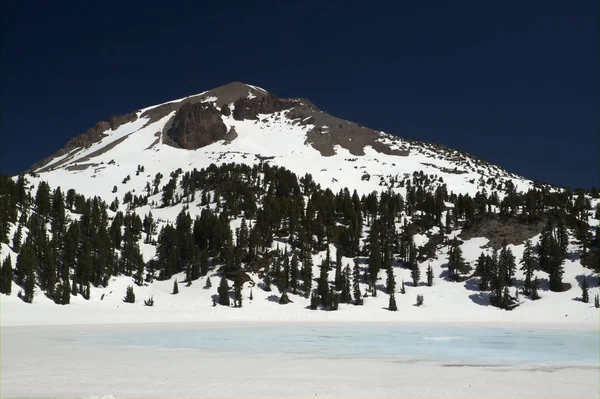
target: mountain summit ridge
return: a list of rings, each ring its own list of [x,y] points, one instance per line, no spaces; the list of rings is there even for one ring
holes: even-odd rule
[[[346,181],[346,186],[363,185],[373,174],[380,179],[377,189],[416,171],[434,174],[444,179],[457,180],[458,191],[474,193],[491,178],[508,179],[524,190],[531,182],[472,155],[437,144],[404,139],[333,116],[321,110],[309,100],[301,98],[281,98],[260,87],[240,82],[232,82],[204,92],[146,107],[130,113],[111,117],[71,140],[59,151],[35,164],[30,170],[53,180],[53,175],[64,177],[64,171],[72,175],[86,174],[88,178],[106,178],[108,168],[115,174],[114,166],[120,158],[126,164],[144,165],[150,159],[155,162],[157,171],[170,167],[186,169],[205,166],[206,161],[217,162],[228,161],[250,163],[267,159],[300,174],[311,173],[323,184],[337,189],[340,173],[354,176]],[[110,191],[102,190],[87,193],[109,198]],[[371,165],[349,164],[359,159]],[[122,179],[112,179],[111,188]],[[337,173],[331,174],[332,164],[337,168]],[[81,185],[75,184],[75,189],[81,190]],[[186,164],[181,163],[181,159],[188,159]],[[166,153],[170,160],[163,159]]]

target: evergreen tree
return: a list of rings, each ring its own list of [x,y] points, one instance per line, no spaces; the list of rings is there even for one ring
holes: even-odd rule
[[[413,282],[413,286],[418,286],[420,278],[420,270],[417,262],[415,262],[412,266],[411,275]]]
[[[179,292],[177,278],[174,282],[172,293],[174,295],[178,294]]]
[[[540,299],[540,297],[538,293],[539,283],[537,277],[538,276],[536,276],[533,281],[531,290],[531,299],[534,300]]]
[[[154,305],[154,301],[153,297],[148,298],[150,299],[144,300],[144,305],[150,307],[152,307]]]
[[[320,272],[320,276],[318,282],[318,291],[322,305],[326,306],[329,295],[328,268],[327,270],[326,261],[321,265]]]
[[[475,274],[480,277],[480,282],[479,286],[480,290],[484,291],[489,289],[489,280],[490,274],[488,268],[489,263],[486,255],[482,252],[479,257],[477,261],[476,267]]]
[[[211,284],[210,276],[208,276],[206,280],[206,282],[204,288],[204,289],[208,289],[212,287],[212,282]]]
[[[292,289],[292,291],[295,295],[297,293],[298,285],[298,275],[299,271],[298,269],[299,263],[297,255],[294,253],[291,260],[290,269],[290,286]]]
[[[422,294],[418,294],[416,300],[416,306],[421,306],[423,304],[424,300],[424,298]]]
[[[318,308],[320,301],[320,297],[318,292],[316,291],[318,290],[313,290],[313,291],[310,297],[310,307],[312,310],[316,310]]]
[[[395,279],[393,271],[393,267],[390,265],[387,269],[387,277],[386,281],[387,285],[386,289],[388,294],[392,294],[395,292],[396,282],[395,284]]]
[[[350,269],[348,264],[344,269],[342,276],[342,285],[340,295],[340,302],[348,304],[352,302],[351,288],[350,281]]]
[[[597,294],[596,293],[594,301],[595,307],[596,308],[600,308],[600,296]]]
[[[390,292],[392,293],[389,296],[389,301],[388,310],[393,311],[398,311],[394,292]]]
[[[357,305],[362,305],[362,295],[360,289],[360,270],[359,266],[358,261],[355,260],[354,264],[353,275],[353,288],[354,304]]]
[[[457,280],[458,274],[464,270],[465,266],[465,261],[463,257],[462,252],[457,239],[455,238],[453,242],[449,252],[448,263],[448,272],[450,280]]]
[[[205,249],[203,249],[200,255],[200,274],[203,276],[208,274],[209,268],[209,262],[208,251]]]
[[[0,293],[10,295],[12,290],[13,271],[11,257],[7,256],[3,261],[0,271]]]
[[[126,294],[123,300],[124,302],[129,303],[135,303],[135,295],[133,286],[129,285],[126,290]]]
[[[34,298],[35,280],[35,275],[33,269],[31,269],[27,275],[26,277],[25,284],[25,290],[24,294],[22,298],[24,302],[31,303],[32,303]]]
[[[218,290],[219,300],[219,304],[225,306],[230,306],[229,290],[229,286],[224,273],[221,279],[220,284]]]
[[[234,306],[237,307],[241,308],[242,306],[243,297],[242,292],[244,279],[243,278],[243,273],[241,267],[238,267],[237,270],[234,282]]]
[[[279,304],[283,304],[284,305],[289,303],[290,302],[291,302],[288,296],[286,291],[284,290],[278,302]]]
[[[582,294],[582,302],[587,303],[589,302],[589,294],[588,290],[589,288],[586,276],[584,276],[581,284]]]
[[[20,250],[22,238],[22,228],[21,224],[19,224],[16,230],[12,241],[13,251],[18,253]]]
[[[343,250],[340,244],[337,248],[336,251],[336,261],[335,278],[334,283],[335,281],[335,289],[338,291],[342,290],[343,279],[342,274],[342,258]]]
[[[515,258],[512,252],[508,247],[505,239],[498,260],[499,264],[499,268],[504,271],[504,281],[508,286],[512,285],[512,278],[514,275],[516,268]]]
[[[532,288],[532,279],[535,266],[535,261],[533,248],[531,242],[531,240],[527,240],[524,250],[522,258],[520,262],[522,265],[520,269],[524,272],[525,277],[523,290],[525,295],[530,295]]]
[[[427,286],[431,287],[433,284],[433,270],[431,266],[431,264],[429,264],[427,270]]]

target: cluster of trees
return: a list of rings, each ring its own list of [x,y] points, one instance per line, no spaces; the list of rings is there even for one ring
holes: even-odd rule
[[[23,175],[16,179],[0,176],[0,239],[18,253],[14,272],[10,259],[3,260],[0,270],[0,292],[6,293],[13,281],[22,288],[24,300],[31,301],[36,284],[58,304],[68,304],[72,295],[89,296],[90,286],[106,286],[112,275],[129,275],[139,285],[158,279],[169,279],[176,273],[185,272],[188,285],[218,267],[222,277],[218,290],[220,304],[230,305],[229,280],[233,282],[234,306],[243,306],[241,288],[248,279],[247,272],[258,272],[267,291],[274,285],[282,292],[300,293],[310,299],[312,308],[336,309],[339,303],[361,304],[365,295],[377,296],[379,272],[386,271],[386,290],[390,297],[390,310],[396,307],[394,267],[410,268],[413,286],[420,284],[421,274],[418,264],[434,254],[437,245],[445,245],[443,233],[458,227],[466,227],[491,214],[528,224],[546,221],[540,244],[534,249],[529,242],[521,263],[526,275],[524,293],[536,298],[538,285],[532,274],[538,268],[549,273],[551,290],[562,291],[562,264],[567,254],[568,228],[573,229],[583,244],[584,256],[590,267],[600,272],[598,230],[592,235],[586,221],[593,210],[584,192],[554,191],[543,185],[537,185],[525,193],[517,193],[510,181],[503,183],[504,198],[500,199],[497,190],[488,195],[483,189],[474,196],[450,193],[443,181],[416,172],[411,180],[402,183],[408,192],[405,198],[392,190],[360,196],[346,188],[335,193],[316,184],[309,173],[299,178],[289,170],[263,163],[251,167],[238,164],[211,165],[204,169],[184,172],[180,169],[172,172],[168,181],[160,188],[163,176],[159,172],[140,197],[126,192],[123,203],[129,205],[123,214],[117,199],[109,206],[98,197],[86,198],[69,189],[65,196],[59,187],[53,190],[44,182],[39,183],[34,197]],[[479,257],[475,273],[480,279],[480,289],[493,291],[493,304],[505,308],[513,307],[514,301],[508,294],[516,268],[516,259],[505,244],[500,252]],[[141,218],[134,209],[147,203],[152,195],[160,197],[160,207],[183,205],[176,219],[159,227],[151,212]],[[469,268],[462,255],[458,241],[449,242],[448,279],[458,282],[468,277]],[[439,241],[431,240],[433,246],[417,248],[413,236],[439,226]],[[145,263],[139,247],[140,242],[156,245],[156,257]],[[313,254],[326,250],[317,275],[313,276]],[[191,218],[188,207],[197,198],[202,208],[200,215]],[[286,241],[291,249],[287,251],[271,250],[274,240]],[[433,285],[433,272],[430,266],[426,273],[426,285]],[[356,258],[354,264],[343,264],[342,257]],[[232,230],[231,221],[241,218],[240,226]],[[329,272],[335,270],[335,281],[328,281]],[[335,259],[331,259],[330,248],[335,248]],[[9,238],[11,225],[17,228]],[[360,282],[368,286],[361,293]]]

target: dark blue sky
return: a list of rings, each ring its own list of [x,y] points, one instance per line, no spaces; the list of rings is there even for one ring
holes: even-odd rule
[[[594,0],[535,1],[421,1],[408,2],[259,2],[184,2],[6,1],[0,7],[0,88],[1,114],[0,173],[16,174],[62,147],[66,141],[112,115],[200,92],[235,80],[256,84],[282,97],[306,97],[331,114],[407,138],[443,143],[490,161],[529,178],[572,187],[599,186],[599,2]]]

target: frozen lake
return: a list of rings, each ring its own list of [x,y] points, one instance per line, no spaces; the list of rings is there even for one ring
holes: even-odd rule
[[[2,327],[1,397],[59,397],[70,398],[103,397],[250,397],[386,397],[395,396],[428,397],[598,397],[599,346],[598,330],[560,329],[472,325],[390,324],[332,325],[292,323],[278,323],[221,325],[183,323],[166,325],[158,324],[80,326]]]
[[[205,351],[255,354],[260,353],[303,355],[325,358],[363,358],[417,361],[437,361],[459,364],[465,363],[482,365],[497,364],[538,364],[560,366],[599,366],[599,340],[597,331],[581,330],[515,328],[499,327],[469,327],[418,325],[327,325],[323,326],[289,325],[276,324],[268,327],[222,328],[200,328],[188,327],[145,330],[93,333],[83,334],[74,338],[73,342],[80,344],[94,344],[148,348],[200,349]]]

